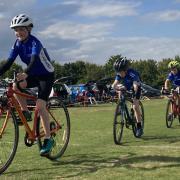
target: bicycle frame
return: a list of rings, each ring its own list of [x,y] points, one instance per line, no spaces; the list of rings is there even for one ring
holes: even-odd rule
[[[176,104],[177,98],[178,98],[180,98],[178,94],[177,93],[177,97],[176,96],[174,92],[171,93],[173,94],[167,97],[172,101],[172,108],[171,106],[173,114],[176,115],[180,115],[180,108],[179,104]]]
[[[15,97],[14,98],[14,94],[16,94],[18,95],[34,101],[38,100],[37,99],[37,97],[18,91],[17,91],[13,89],[13,85],[14,84],[10,83],[7,90],[8,106],[6,117],[3,125],[1,130],[0,131],[0,137],[2,137],[2,135],[4,132],[9,118],[11,109],[14,108],[15,108],[24,126],[25,130],[26,131],[28,135],[28,139],[32,141],[34,141],[38,138],[40,138],[44,136],[45,135],[44,132],[41,132],[39,137],[37,137],[36,132],[36,126],[39,115],[38,110],[35,106],[34,115],[33,125],[32,130],[29,125],[26,119],[23,114],[19,104]],[[50,112],[48,110],[48,112],[56,122],[58,125],[56,129],[51,130],[51,133],[55,132],[60,129],[61,126],[59,124]]]
[[[123,112],[123,118],[124,120],[124,117],[127,122],[127,119],[125,117],[126,114],[128,119],[128,121],[132,121],[132,120],[129,113],[130,113],[128,110],[126,102],[126,98],[125,95],[126,91],[121,91],[121,92],[120,96],[119,101],[121,104],[123,110],[122,114]]]
[[[28,108],[32,108],[33,116],[33,123],[29,124],[26,119],[22,111],[19,103],[16,99],[14,95],[16,95],[27,98],[35,102],[38,98],[26,91],[24,92],[17,91],[13,89],[13,83],[9,83],[8,87],[6,89],[5,95],[0,101],[1,105],[0,108],[0,112],[2,116],[0,122],[0,138],[1,150],[0,175],[9,167],[13,160],[15,156],[17,150],[19,139],[19,127],[17,121],[17,116],[22,121],[22,125],[24,125],[25,131],[24,142],[27,147],[31,147],[32,145],[37,144],[40,150],[42,149],[44,141],[46,137],[45,129],[43,128],[43,124],[41,124],[40,113],[39,109],[35,106],[28,106]],[[61,157],[64,153],[67,147],[69,141],[70,133],[70,120],[68,111],[66,107],[60,99],[56,97],[51,97],[48,101],[46,108],[48,113],[49,119],[49,123],[50,133],[51,137],[54,142],[52,147],[50,151],[46,154],[41,156],[43,156],[51,160],[56,160]]]

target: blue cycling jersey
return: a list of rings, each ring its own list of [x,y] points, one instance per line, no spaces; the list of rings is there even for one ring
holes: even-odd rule
[[[123,78],[119,75],[117,74],[115,78],[115,80],[117,80],[124,85],[127,89],[128,90],[130,90],[132,88],[134,80],[135,81],[140,82],[140,77],[138,72],[133,69],[128,69],[126,74],[124,78]]]
[[[18,55],[19,55],[22,61],[28,66],[31,60],[31,56],[34,55],[35,55],[36,58],[34,63],[33,66],[28,74],[33,75],[43,75],[54,72],[54,68],[51,63],[48,55],[46,50],[43,47],[40,41],[35,37],[31,35],[29,35],[28,39],[26,42],[22,42],[18,40],[17,40],[12,48],[8,58],[10,61],[14,61]]]
[[[178,87],[176,86],[180,86],[180,71],[178,71],[178,72],[175,76],[174,74],[170,72],[168,75],[167,79],[171,81],[173,86]]]

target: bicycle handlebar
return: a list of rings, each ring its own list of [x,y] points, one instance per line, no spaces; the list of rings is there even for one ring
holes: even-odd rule
[[[9,80],[5,81],[7,84],[6,86],[5,84],[5,89],[7,89],[6,93],[10,95],[11,96],[12,95],[12,91],[10,89],[14,88],[13,87],[13,83],[15,83],[20,92],[20,93],[24,93],[25,94],[29,97],[30,96],[35,96],[36,98],[36,95],[31,92],[27,89],[25,88],[26,89],[21,88],[20,83],[24,81],[25,80],[19,80],[19,81],[16,79],[17,73],[15,70],[14,73],[13,72],[14,76],[14,77],[10,82]]]

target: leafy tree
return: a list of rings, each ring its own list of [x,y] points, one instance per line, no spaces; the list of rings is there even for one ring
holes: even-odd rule
[[[164,84],[164,82],[169,72],[168,67],[168,63],[173,59],[163,59],[162,61],[158,62],[157,66],[158,72],[158,74],[156,82],[158,87],[161,88]]]
[[[55,79],[58,79],[62,77],[63,75],[64,77],[63,70],[64,70],[63,66],[58,63],[57,64],[54,60],[52,63],[54,67],[55,71]]]
[[[133,61],[132,63],[132,67],[137,70],[140,74],[141,78],[143,82],[154,87],[157,87],[156,81],[155,81],[157,78],[158,73],[157,66],[157,62],[154,60],[141,60],[139,61]]]
[[[59,63],[54,61],[52,62],[55,68],[55,79],[60,78],[66,76],[72,76],[74,79],[73,84],[80,83],[86,83],[87,81],[94,80],[98,80],[105,77],[114,77],[115,75],[114,68],[113,70],[113,65],[117,58],[121,58],[123,56],[120,54],[116,55],[114,55],[109,58],[105,64],[106,65],[99,65],[90,63],[86,63],[86,61],[84,60],[64,64],[64,65],[59,64]],[[143,82],[157,88],[161,88],[169,72],[168,68],[168,64],[171,60],[176,60],[180,63],[180,56],[175,56],[175,58],[173,59],[167,58],[169,59],[164,59],[161,61],[156,61],[151,59],[147,60],[133,60],[131,64],[131,67],[137,70],[140,74],[141,78]],[[22,66],[15,63],[11,66],[11,68],[0,78],[13,78],[13,74],[14,70],[21,72],[23,68],[22,67]],[[1,61],[0,62],[0,67],[5,61],[3,60]]]
[[[79,80],[85,76],[86,75],[86,71],[85,62],[81,61],[75,61],[77,62],[69,63],[64,64],[64,75],[67,76],[72,76],[74,80],[74,83],[77,83],[78,81]]]
[[[176,55],[178,56],[175,56],[175,60],[179,62],[180,64],[180,56]]]
[[[99,66],[95,64],[87,63],[85,64],[86,70],[86,76],[80,80],[84,81],[83,82],[91,81],[92,80],[96,81],[104,77],[105,75],[103,66]]]

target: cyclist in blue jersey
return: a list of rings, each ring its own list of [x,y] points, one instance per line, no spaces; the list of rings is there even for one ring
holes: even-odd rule
[[[20,86],[22,88],[27,88],[38,87],[38,99],[36,103],[36,107],[38,108],[41,119],[42,124],[45,132],[45,136],[44,143],[40,151],[40,155],[44,156],[48,154],[53,146],[54,142],[50,134],[50,126],[48,114],[46,108],[46,103],[50,94],[54,80],[54,68],[51,63],[47,52],[39,40],[30,33],[33,27],[33,23],[30,17],[24,14],[21,14],[14,17],[11,22],[10,28],[13,29],[17,38],[10,52],[9,56],[7,60],[0,68],[0,75],[6,72],[11,66],[15,60],[18,55],[23,62],[28,66],[22,73],[18,73],[16,77],[18,81],[21,81]],[[26,99],[16,95],[15,97],[20,104],[23,113],[28,121],[32,120],[31,119],[31,115],[27,107]],[[18,90],[17,86],[14,82],[13,89]]]
[[[164,86],[165,90],[168,90],[169,88],[170,83],[172,83],[173,88],[176,88],[180,86],[180,63],[178,61],[174,60],[172,61],[170,61],[168,65],[168,69],[170,69],[170,73],[168,75],[167,80],[166,78]]]
[[[172,61],[170,61],[168,65],[168,70],[169,68],[170,72],[167,77],[165,81],[164,86],[163,92],[164,94],[169,93],[169,87],[171,83],[173,89],[174,89],[173,93],[176,99],[177,101],[178,99],[178,103],[180,106],[180,96],[179,98],[180,90],[180,63],[178,61],[174,60]]]
[[[121,93],[122,85],[125,90],[133,90],[134,95],[133,102],[133,109],[134,109],[137,122],[137,130],[136,135],[137,137],[141,137],[143,135],[143,131],[142,124],[141,115],[139,107],[139,101],[141,94],[141,83],[139,73],[133,69],[129,68],[129,66],[130,62],[125,58],[120,56],[116,56],[116,60],[114,64],[114,69],[116,73],[116,75],[114,83],[113,82],[112,87],[120,93]]]

